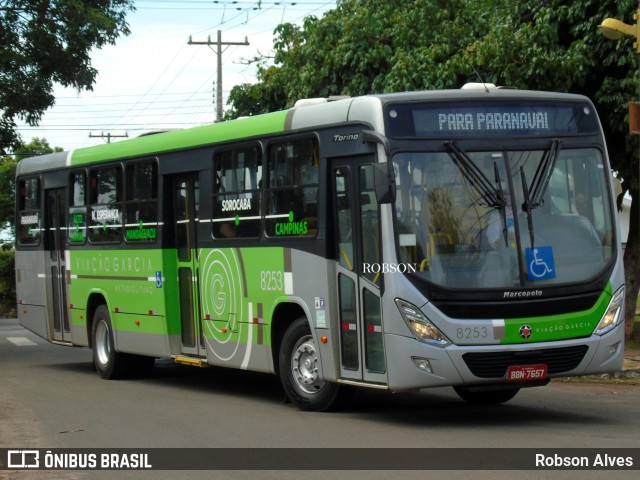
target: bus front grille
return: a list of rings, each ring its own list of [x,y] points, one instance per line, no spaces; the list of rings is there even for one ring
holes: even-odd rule
[[[547,365],[547,371],[549,375],[567,372],[576,368],[584,357],[588,349],[586,345],[556,348],[540,350],[534,350],[503,352],[487,352],[467,353],[462,356],[467,366],[476,377],[485,378],[504,378],[509,366],[517,366],[543,364]]]

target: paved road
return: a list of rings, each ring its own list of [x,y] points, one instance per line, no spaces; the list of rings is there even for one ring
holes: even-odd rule
[[[158,363],[151,378],[143,380],[104,381],[92,370],[90,350],[50,345],[20,327],[15,320],[0,320],[0,448],[142,448],[175,447],[181,448],[256,447],[300,448],[304,447],[429,448],[448,447],[529,448],[640,448],[640,386],[592,385],[554,382],[543,388],[523,390],[514,400],[500,407],[475,407],[460,401],[451,389],[424,390],[418,393],[397,395],[366,391],[357,393],[342,411],[322,414],[302,412],[283,402],[283,393],[276,377],[248,372],[175,366],[166,360]],[[411,478],[551,478],[596,479],[636,478],[638,471],[584,472],[577,471],[475,472],[304,472],[304,479]],[[269,479],[302,478],[302,472],[255,471],[213,472],[32,472],[0,471],[0,480],[19,478],[252,478]]]

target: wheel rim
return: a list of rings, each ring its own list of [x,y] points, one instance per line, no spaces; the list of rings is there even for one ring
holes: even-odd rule
[[[96,352],[97,358],[100,364],[105,365],[108,363],[110,356],[110,351],[111,351],[109,339],[109,330],[107,325],[104,320],[100,320],[96,328],[96,344],[94,347]]]
[[[318,372],[318,356],[315,343],[311,334],[300,339],[296,344],[293,350],[291,360],[291,369],[294,382],[296,387],[303,392],[309,394],[315,394],[319,392],[325,382],[320,379]]]

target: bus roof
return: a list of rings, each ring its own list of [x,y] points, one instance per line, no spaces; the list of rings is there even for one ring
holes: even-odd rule
[[[371,106],[400,101],[405,102],[485,99],[574,100],[587,100],[586,97],[570,94],[510,89],[492,88],[484,89],[473,89],[424,91],[378,94],[343,99],[333,102],[321,103],[297,107],[282,111],[201,126],[188,129],[171,131],[143,136],[112,143],[63,152],[58,152],[37,157],[26,158],[18,163],[16,175],[22,175],[69,166],[85,165],[104,161],[155,155],[161,153],[190,148],[195,148],[238,139],[258,137],[264,135],[284,133],[289,130],[352,121],[358,121],[370,124],[375,128],[382,128],[382,118],[373,118]]]
[[[17,174],[21,175],[68,166],[75,166],[95,163],[103,161],[145,156],[182,149],[198,147],[240,138],[251,137],[285,132],[286,110],[262,115],[186,129],[141,136],[131,139],[64,152],[60,152],[34,157],[25,158],[18,163]]]

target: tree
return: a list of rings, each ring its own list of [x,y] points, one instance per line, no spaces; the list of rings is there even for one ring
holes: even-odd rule
[[[51,148],[45,138],[33,138],[31,142],[18,148],[12,156],[5,156],[0,158],[0,228],[13,228],[15,208],[15,179],[16,165],[22,158],[50,153],[64,151],[61,147]]]
[[[631,226],[625,252],[627,338],[632,335],[635,303],[640,287],[640,196],[638,166],[638,138],[628,135],[628,102],[637,98],[640,85],[638,58],[628,38],[614,43],[601,35],[596,26],[607,17],[630,21],[638,5],[637,0],[533,0],[514,3],[510,0],[417,0],[413,2],[389,2],[381,0],[343,0],[321,19],[309,16],[301,27],[288,24],[278,26],[275,32],[273,66],[263,61],[258,70],[258,84],[235,87],[229,97],[234,106],[231,115],[249,115],[290,106],[299,98],[340,94],[355,95],[419,89],[459,88],[464,82],[477,80],[532,90],[551,90],[584,94],[594,101],[606,135],[610,160],[623,179],[623,188],[632,196]],[[254,103],[252,99],[263,99],[262,92],[270,92],[269,101]]]
[[[280,87],[281,83],[277,80],[271,80],[271,76],[276,76],[280,73],[280,69],[272,66],[259,66],[262,82],[255,84],[242,84],[233,87],[230,93],[228,101],[234,106],[225,112],[224,120],[236,118],[240,116],[271,112],[282,109],[284,106],[281,100],[284,96],[284,92]]]
[[[54,104],[55,99],[52,93],[54,83],[90,91],[98,73],[91,65],[90,54],[92,49],[114,43],[121,34],[128,35],[130,31],[125,20],[126,13],[134,8],[131,0],[0,0],[0,102],[0,153],[5,154],[7,150],[17,148],[20,144],[20,138],[16,131],[16,119],[22,119],[30,125],[37,125],[46,109]]]
[[[275,31],[273,66],[269,66],[267,60],[258,65],[258,84],[242,85],[231,90],[230,100],[233,104],[232,115],[247,115],[266,112],[263,104],[251,107],[252,98],[260,98],[260,93],[267,90],[273,99],[265,105],[279,109],[292,105],[300,98],[338,94],[353,95],[419,89],[450,88],[457,85],[460,75],[466,80],[477,79],[472,67],[459,57],[465,48],[489,29],[496,9],[503,4],[505,9],[511,4],[506,0],[419,0],[412,2],[390,2],[382,0],[342,0],[335,10],[327,12],[323,18],[307,17],[301,27],[290,24],[279,25]]]

